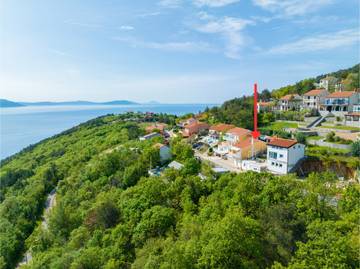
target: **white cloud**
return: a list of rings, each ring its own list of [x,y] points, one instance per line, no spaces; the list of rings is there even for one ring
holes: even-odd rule
[[[71,20],[67,20],[63,22],[66,24],[69,24],[70,25],[82,27],[89,28],[101,28],[102,26],[102,25],[95,23],[91,23],[76,21]]]
[[[194,42],[190,41],[180,42],[148,42],[142,41],[132,38],[127,38],[115,37],[112,39],[122,42],[126,43],[133,47],[136,47],[154,49],[168,51],[191,52],[211,52],[215,51],[215,49],[205,42]]]
[[[177,8],[181,6],[182,2],[182,0],[160,0],[162,1],[158,2],[158,5],[162,7],[169,8]]]
[[[127,31],[131,31],[135,29],[133,26],[127,25],[123,25],[119,27],[120,30]]]
[[[162,14],[161,12],[155,11],[156,12],[152,12],[140,13],[136,15],[135,16],[139,18],[144,18],[158,16]]]
[[[239,2],[241,0],[194,0],[194,4],[199,7],[205,6],[214,7],[218,7],[227,6],[227,5]]]
[[[280,13],[278,14],[288,16],[303,15],[312,12],[316,11],[322,7],[331,4],[334,0],[253,0],[254,4],[264,9],[276,13]]]
[[[294,42],[289,43],[285,44],[272,48],[269,52],[275,54],[286,54],[308,52],[326,50],[349,46],[353,45],[359,42],[359,34],[358,29],[347,29],[349,30],[344,30],[333,33],[322,34],[301,39]]]
[[[195,26],[196,30],[203,33],[214,34],[219,34],[225,41],[225,54],[227,57],[236,59],[240,57],[240,53],[241,49],[245,44],[246,39],[242,31],[248,25],[253,24],[253,22],[251,21],[238,18],[229,17],[225,17],[220,19],[216,19],[209,16],[210,19],[204,24]]]

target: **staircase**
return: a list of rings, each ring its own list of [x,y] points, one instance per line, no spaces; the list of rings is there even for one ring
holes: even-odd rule
[[[316,127],[325,120],[328,115],[323,115],[325,116],[320,116],[315,120],[306,126],[306,128],[309,128]]]

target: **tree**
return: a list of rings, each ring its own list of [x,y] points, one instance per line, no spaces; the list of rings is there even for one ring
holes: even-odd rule
[[[147,210],[142,214],[142,218],[136,227],[134,231],[133,240],[135,245],[139,246],[143,245],[148,238],[154,237],[158,237],[164,235],[167,230],[171,227],[175,225],[175,217],[173,209],[172,209],[157,205]]]
[[[351,244],[350,237],[342,234],[345,227],[341,227],[337,222],[331,221],[321,222],[317,220],[310,225],[307,232],[308,240],[306,243],[300,242],[298,244],[298,250],[297,250],[294,258],[290,264],[289,268],[307,268],[311,269],[324,268],[356,268],[358,265],[360,260],[356,249]]]
[[[296,133],[295,137],[297,141],[298,142],[304,144],[306,144],[306,135],[305,137],[304,133],[299,132],[297,133]]]
[[[257,239],[260,234],[260,228],[258,222],[251,218],[242,216],[241,211],[233,210],[226,213],[226,216],[220,221],[209,227],[209,230],[205,232],[202,238],[202,253],[199,259],[199,267],[206,268],[257,268],[262,263],[263,257],[261,242]]]
[[[198,174],[200,170],[201,166],[200,162],[194,158],[190,158],[185,161],[184,166],[182,170],[183,175],[191,175]]]
[[[351,154],[355,157],[360,157],[360,141],[358,140],[354,142],[353,142],[351,146]]]
[[[109,201],[104,201],[106,202],[102,202],[89,211],[85,219],[85,225],[91,230],[97,229],[98,228],[103,229],[107,229],[114,226],[118,222],[119,216],[119,211],[118,209],[113,202]]]

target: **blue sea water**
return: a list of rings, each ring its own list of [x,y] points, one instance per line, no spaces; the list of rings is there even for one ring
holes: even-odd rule
[[[196,113],[205,109],[205,108],[215,106],[212,104],[190,104],[152,105],[134,105],[112,106],[36,106],[9,108],[0,108],[0,160],[12,155],[31,144],[33,144],[93,118],[103,115],[114,113],[115,114],[133,111],[163,113],[182,115],[189,113]]]

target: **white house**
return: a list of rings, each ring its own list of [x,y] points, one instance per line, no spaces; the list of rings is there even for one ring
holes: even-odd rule
[[[320,110],[320,105],[324,103],[325,101],[325,97],[329,95],[329,93],[327,90],[323,89],[315,89],[308,92],[303,95],[303,108],[308,109],[313,109]]]
[[[272,172],[278,174],[285,174],[289,173],[300,160],[304,158],[305,146],[299,143],[295,140],[291,140],[278,138],[274,138],[268,143],[267,148],[267,168]]]
[[[275,105],[273,102],[261,102],[261,101],[257,103],[257,109],[258,113],[263,112],[267,112],[272,111]]]
[[[319,83],[315,83],[315,86],[322,88],[328,91],[332,88],[335,87],[336,84],[338,84],[338,79],[332,76],[328,76],[322,79],[321,79]]]
[[[280,111],[299,110],[302,104],[302,97],[301,97],[297,94],[290,94],[283,96],[280,100],[279,109]]]

